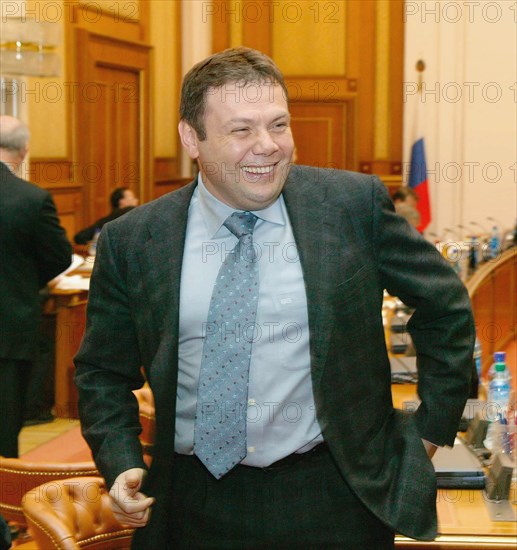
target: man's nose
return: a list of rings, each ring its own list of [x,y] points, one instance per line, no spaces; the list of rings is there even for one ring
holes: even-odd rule
[[[252,153],[259,155],[270,155],[280,149],[276,142],[268,131],[265,130],[258,132],[256,140],[252,148]]]

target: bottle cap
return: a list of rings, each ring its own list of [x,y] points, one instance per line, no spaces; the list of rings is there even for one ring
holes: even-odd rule
[[[494,362],[497,363],[505,363],[506,359],[506,352],[502,351],[499,351],[494,353]]]

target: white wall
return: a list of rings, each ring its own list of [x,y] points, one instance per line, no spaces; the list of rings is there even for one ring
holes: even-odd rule
[[[517,4],[514,0],[441,1],[428,0],[424,1],[405,1],[405,61],[404,161],[408,163],[412,137],[413,112],[417,101],[421,101],[419,108],[426,142],[432,217],[432,222],[425,233],[431,238],[436,234],[447,239],[463,237],[474,232],[480,234],[481,226],[489,230],[494,222],[486,218],[495,218],[503,228],[513,227],[517,216]],[[415,64],[418,59],[425,60],[424,84],[421,99],[415,91],[417,76]]]

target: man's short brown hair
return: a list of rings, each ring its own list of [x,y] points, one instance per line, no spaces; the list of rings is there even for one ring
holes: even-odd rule
[[[236,86],[245,86],[249,84],[269,84],[282,86],[287,101],[287,90],[282,74],[271,58],[257,50],[242,47],[225,50],[215,54],[196,64],[185,76],[182,87],[180,105],[180,119],[186,121],[193,127],[201,141],[206,139],[203,117],[205,112],[207,95],[210,91],[217,90],[230,83],[235,83]]]

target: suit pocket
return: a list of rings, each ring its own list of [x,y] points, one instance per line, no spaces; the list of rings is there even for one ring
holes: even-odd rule
[[[349,284],[352,285],[359,283],[366,278],[369,265],[362,265],[359,269],[346,279],[337,285],[338,290],[339,289],[344,286]]]
[[[338,309],[342,311],[344,308],[361,315],[368,315],[375,314],[380,311],[383,290],[379,289],[377,277],[375,275],[375,270],[369,265],[364,265],[351,276],[337,285],[333,302]]]

